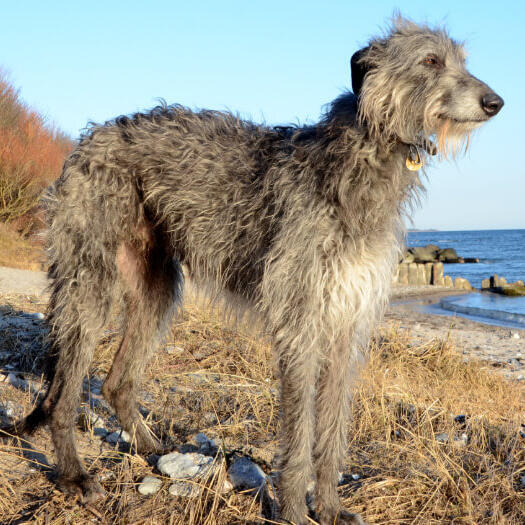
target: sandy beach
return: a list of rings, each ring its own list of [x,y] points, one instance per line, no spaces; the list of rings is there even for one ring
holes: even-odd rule
[[[422,306],[438,302],[442,297],[462,294],[466,292],[433,286],[398,286],[394,287],[389,308],[384,322],[410,332],[410,338],[415,343],[420,343],[435,339],[449,338],[467,359],[474,358],[486,362],[489,367],[515,379],[525,380],[525,330],[514,329],[478,322],[457,315],[440,315],[422,312]]]
[[[512,378],[525,380],[525,330],[513,329],[477,322],[457,315],[437,315],[420,311],[425,304],[437,303],[442,297],[464,294],[468,292],[435,286],[394,285],[392,292],[390,305],[382,325],[410,332],[410,339],[416,344],[436,339],[447,338],[454,342],[457,349],[461,350],[466,359],[475,358],[486,362],[488,366]],[[47,282],[46,273],[40,272],[0,267],[0,294],[31,295],[46,301],[45,289]]]

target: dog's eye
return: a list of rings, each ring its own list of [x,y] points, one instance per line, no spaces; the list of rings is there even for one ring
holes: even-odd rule
[[[423,60],[423,64],[432,67],[437,68],[442,67],[442,64],[440,60],[434,55],[429,55]]]

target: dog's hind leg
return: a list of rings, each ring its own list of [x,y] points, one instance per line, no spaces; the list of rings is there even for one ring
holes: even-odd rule
[[[132,444],[142,453],[160,451],[159,442],[142,420],[136,405],[136,397],[147,363],[155,351],[171,321],[174,308],[180,301],[183,277],[180,266],[167,252],[163,240],[151,232],[150,239],[145,247],[139,248],[130,244],[123,244],[119,247],[117,255],[117,265],[126,287],[125,298],[127,312],[124,336],[102,390],[105,397],[114,408],[121,426],[132,435]]]
[[[51,384],[45,398],[37,409],[48,417],[57,459],[57,466],[59,474],[58,485],[67,492],[79,495],[86,502],[93,501],[105,494],[98,482],[87,473],[78,456],[75,442],[74,423],[83,380],[93,356],[94,349],[108,318],[112,302],[112,291],[115,280],[115,272],[101,264],[91,265],[79,263],[72,272],[66,274],[63,269],[51,268],[50,273],[53,278],[48,318],[50,329],[49,339],[51,359],[55,361]]]

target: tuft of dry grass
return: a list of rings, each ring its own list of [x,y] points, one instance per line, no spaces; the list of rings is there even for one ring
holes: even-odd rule
[[[361,513],[370,524],[520,524],[525,522],[525,488],[519,481],[525,473],[525,439],[519,435],[525,416],[525,385],[510,381],[475,362],[465,362],[444,334],[443,339],[413,345],[408,334],[386,324],[370,345],[370,359],[357,386],[353,404],[354,415],[349,431],[350,442],[340,493],[347,508]],[[278,384],[268,343],[224,324],[217,312],[190,304],[174,325],[166,348],[157,354],[148,370],[140,400],[149,423],[168,445],[191,447],[192,436],[200,431],[215,439],[219,447],[217,476],[202,483],[201,497],[192,499],[176,498],[168,494],[168,479],[156,496],[140,496],[135,488],[143,475],[159,475],[151,464],[153,460],[111,448],[91,431],[78,431],[79,448],[90,470],[100,474],[109,498],[97,506],[85,506],[57,491],[53,483],[52,448],[46,431],[41,430],[27,442],[5,442],[0,447],[0,523],[163,523],[193,525],[223,525],[261,522],[260,501],[246,493],[221,494],[218,488],[233,457],[247,454],[272,476],[279,432]],[[118,342],[117,321],[97,350],[90,377],[93,386],[107,370]],[[35,398],[31,393],[0,386],[0,403],[16,402],[28,410]],[[109,430],[117,427],[108,408],[102,402],[94,409],[104,417]],[[85,392],[84,403],[100,398],[95,388]],[[10,346],[13,355],[24,350]],[[34,311],[35,304],[27,304],[27,310]],[[0,353],[5,341],[0,338]]]
[[[12,228],[5,224],[0,222],[0,266],[4,266],[29,270],[42,270],[45,265],[45,255],[41,245],[35,237],[28,238],[18,233]]]

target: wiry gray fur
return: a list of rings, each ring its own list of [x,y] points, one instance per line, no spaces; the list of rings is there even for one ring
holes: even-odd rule
[[[192,280],[218,292],[227,291],[242,297],[261,316],[274,342],[281,373],[282,449],[280,500],[282,518],[301,525],[307,522],[306,487],[312,478],[316,479],[315,514],[320,523],[362,523],[360,517],[342,510],[336,490],[339,470],[346,450],[346,423],[353,374],[371,330],[385,307],[403,236],[403,214],[421,186],[418,174],[405,168],[406,157],[415,147],[425,160],[437,137],[437,150],[446,155],[449,144],[461,140],[490,116],[486,95],[497,95],[465,70],[463,48],[444,33],[397,18],[387,35],[373,40],[353,58],[353,94],[348,91],[335,100],[318,124],[299,128],[273,128],[244,121],[231,114],[212,111],[193,112],[181,106],[162,106],[90,128],[65,164],[63,173],[47,195],[51,294],[48,317],[51,347],[50,388],[40,407],[10,431],[25,432],[49,418],[57,455],[61,486],[91,502],[103,493],[99,484],[85,472],[75,448],[73,423],[81,384],[113,303],[123,301],[127,308],[123,340],[103,389],[124,428],[136,436],[138,450],[155,450],[159,444],[140,419],[134,399],[146,363],[154,351],[182,294],[181,263],[186,265]]]

